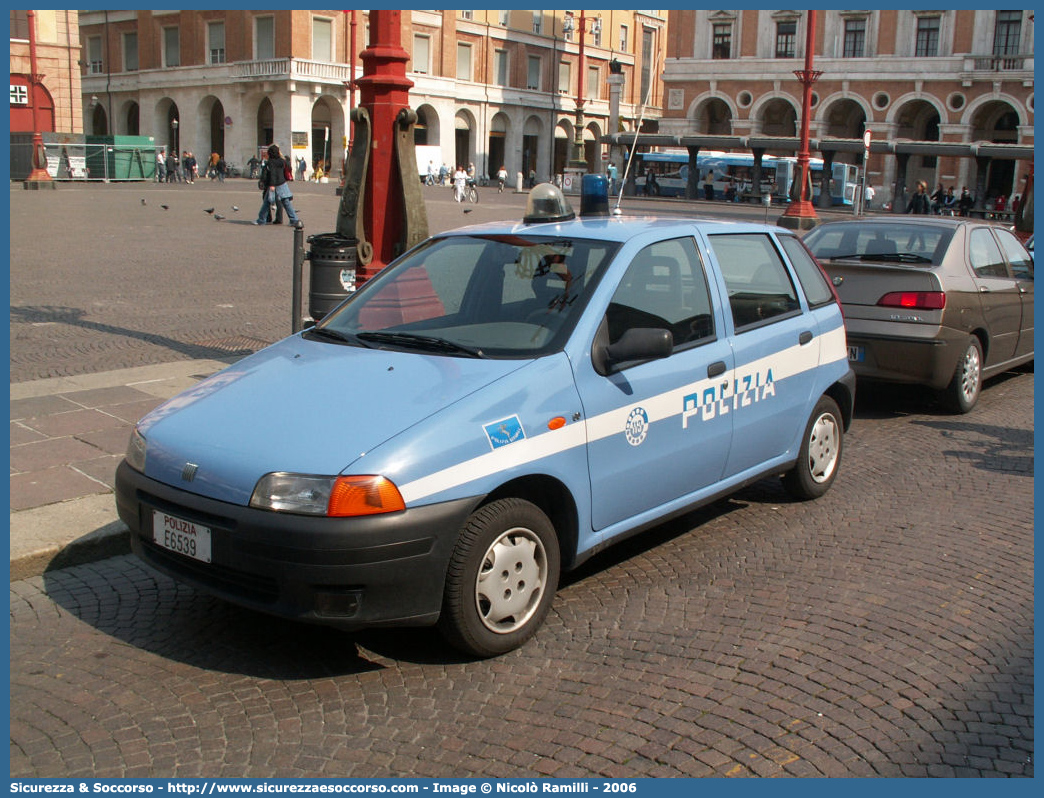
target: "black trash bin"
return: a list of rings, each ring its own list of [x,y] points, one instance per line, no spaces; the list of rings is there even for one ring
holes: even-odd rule
[[[308,241],[311,246],[308,256],[310,263],[309,315],[317,322],[355,291],[357,268],[357,239],[344,237],[333,232],[309,236]]]

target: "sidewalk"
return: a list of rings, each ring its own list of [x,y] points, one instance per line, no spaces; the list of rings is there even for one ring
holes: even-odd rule
[[[133,424],[152,408],[234,361],[230,360],[187,360],[100,373],[11,384],[10,389],[10,544],[12,581],[42,574],[48,570],[86,562],[129,550],[125,526],[118,520],[113,495],[114,472],[123,455]]]

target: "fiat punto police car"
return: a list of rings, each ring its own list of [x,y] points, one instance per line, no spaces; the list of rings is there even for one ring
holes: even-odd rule
[[[606,546],[767,476],[781,474],[787,490],[804,500],[826,493],[837,475],[854,399],[842,314],[829,281],[797,237],[779,228],[755,224],[610,216],[604,199],[593,201],[594,215],[577,218],[557,188],[544,184],[531,193],[525,221],[472,227],[434,236],[402,256],[316,324],[208,378],[145,416],[138,424],[117,475],[117,505],[138,556],[160,571],[238,604],[281,616],[351,629],[381,625],[438,625],[450,643],[475,656],[494,656],[519,646],[536,632],[549,610],[560,576]]]

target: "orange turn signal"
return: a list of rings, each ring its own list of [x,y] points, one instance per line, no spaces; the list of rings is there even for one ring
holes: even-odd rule
[[[392,482],[381,476],[366,475],[338,477],[331,491],[328,507],[328,517],[345,517],[369,515],[396,512],[405,510],[405,503],[398,489]]]
[[[567,422],[564,417],[559,416],[553,418],[548,421],[547,425],[549,430],[556,430],[561,428],[565,426]]]

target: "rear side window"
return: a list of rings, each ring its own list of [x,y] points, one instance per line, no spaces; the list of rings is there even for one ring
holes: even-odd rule
[[[981,277],[1008,277],[1006,264],[999,248],[990,230],[983,228],[978,228],[971,231],[969,253],[971,265],[976,274]]]
[[[828,304],[834,300],[833,292],[822,270],[809,254],[805,247],[797,237],[788,235],[782,235],[778,237],[781,244],[795,270],[809,306],[815,308]]]
[[[735,329],[739,331],[779,319],[798,311],[800,307],[795,289],[778,251],[767,234],[728,234],[709,236],[709,243],[717,259],[727,287]]]
[[[999,229],[995,231],[1014,274],[1019,280],[1033,280],[1033,262],[1025,248],[1014,235],[1007,231]]]

